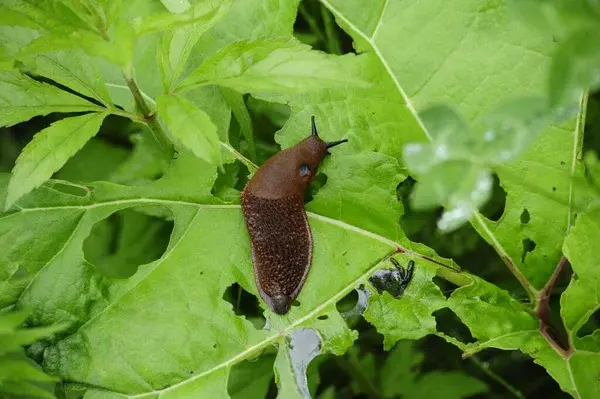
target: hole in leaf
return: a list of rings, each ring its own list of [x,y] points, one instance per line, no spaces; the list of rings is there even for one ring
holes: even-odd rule
[[[260,166],[268,159],[281,150],[281,146],[275,140],[275,134],[282,128],[289,118],[292,109],[287,105],[278,103],[270,102],[250,96],[247,97],[246,105],[251,116],[254,135],[253,135],[256,152],[256,157],[255,164]],[[230,132],[229,139],[231,144],[245,155],[248,156],[248,146],[243,135],[239,129]],[[306,121],[306,137],[310,132],[310,121]]]
[[[248,180],[248,169],[241,161],[238,161],[228,164],[223,165],[224,172],[219,167],[216,180],[212,187],[211,192],[214,196],[227,202],[231,202],[239,199],[240,194]]]
[[[410,176],[397,185],[397,197],[404,207],[404,213],[400,218],[399,222],[402,229],[411,241],[424,244],[433,249],[442,257],[451,258],[465,270],[476,269],[477,275],[503,288],[512,292],[524,293],[524,289],[512,276],[510,272],[492,246],[481,237],[469,223],[450,233],[442,234],[437,228],[437,221],[441,215],[442,208],[428,211],[416,211],[412,209],[409,199],[416,183]],[[480,265],[481,259],[486,259],[486,267],[481,269]],[[497,190],[493,195],[502,195]]]
[[[445,297],[448,299],[457,287],[451,283],[444,279],[436,275],[432,278],[432,282],[437,285],[440,290]]]
[[[140,265],[152,262],[160,258],[164,253],[168,245],[174,223],[151,215],[152,213],[173,215],[169,209],[161,206],[149,206],[124,209],[116,212],[95,224],[83,244],[84,258],[95,266],[101,273],[111,277],[122,278],[128,278],[135,274]]]
[[[446,234],[441,233],[437,227],[437,222],[444,209],[440,207],[436,209],[424,211],[417,211],[412,209],[409,199],[415,187],[416,181],[410,176],[397,185],[397,199],[402,202],[404,209],[404,213],[401,217],[399,222],[402,229],[410,240],[414,242],[422,243],[434,249],[440,256],[448,258],[457,258],[464,253],[474,249],[479,242],[485,243],[469,224],[465,224],[458,229],[450,233]]]
[[[86,196],[91,193],[91,189],[84,186],[73,184],[68,182],[50,181],[48,183],[53,189],[65,194],[66,194],[82,198]]]
[[[521,262],[524,263],[525,261],[526,255],[534,250],[536,246],[535,242],[529,238],[526,238],[522,240],[523,251],[521,257]]]
[[[489,201],[480,209],[481,214],[490,220],[494,221],[498,221],[500,219],[504,212],[506,204],[507,193],[504,189],[500,184],[499,178],[497,174],[493,174],[493,185],[492,194]]]
[[[327,181],[327,174],[320,172],[318,172],[311,184],[307,188],[305,192],[305,204],[306,204],[312,201],[322,187],[324,187]]]
[[[270,382],[268,390],[266,395],[266,399],[277,399],[278,397],[278,388],[275,379],[275,377],[273,377]]]
[[[294,35],[301,41],[311,46],[315,49],[323,51],[332,54],[339,54],[355,53],[352,38],[337,24],[333,15],[330,11],[317,0],[306,0],[300,3],[299,12],[294,25]]]
[[[329,318],[328,315],[320,315],[322,316],[318,316],[317,319],[320,320],[327,320]]]
[[[525,208],[524,208],[520,216],[521,225],[522,224],[528,224],[530,220],[530,215],[527,209]]]
[[[292,306],[297,307],[301,306],[301,304],[297,299],[292,302]]]
[[[336,309],[342,314],[351,310],[356,306],[358,299],[358,294],[356,290],[353,290],[345,296],[336,303]]]
[[[274,372],[273,368],[275,360],[275,354],[266,354],[255,359],[242,361],[233,366],[230,373],[227,386],[227,390],[231,399],[261,398],[265,398],[270,390],[272,382],[274,383]]]
[[[600,329],[600,310],[596,310],[588,319],[585,324],[581,327],[577,333],[577,336],[580,338],[593,334],[595,331]]]
[[[259,303],[259,299],[254,295],[242,288],[237,282],[228,287],[225,291],[222,298],[232,305],[234,313],[238,316],[242,316],[252,323],[257,329],[261,329],[265,326],[266,320],[262,313]]]
[[[447,308],[443,308],[432,313],[436,320],[436,329],[441,332],[458,340],[464,343],[470,343],[475,342],[475,339],[473,338],[469,329],[451,309]]]
[[[552,187],[552,191],[554,192],[558,189],[556,187]]]

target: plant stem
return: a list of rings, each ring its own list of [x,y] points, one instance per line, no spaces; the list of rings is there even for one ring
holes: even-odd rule
[[[488,237],[490,244],[500,256],[509,270],[517,279],[527,293],[531,303],[536,303],[537,294],[538,292],[523,273],[518,269],[507,252],[505,250],[487,226],[480,213],[476,212],[471,222],[478,231],[476,224],[482,229],[484,234]],[[482,236],[482,232],[477,232]]]
[[[139,87],[134,79],[126,76],[124,77],[130,90],[134,98],[134,100],[144,120],[144,122],[149,128],[158,142],[164,150],[172,156],[173,150],[173,146],[156,117],[156,113],[150,107],[144,98]]]
[[[535,309],[536,315],[540,321],[539,332],[555,350],[560,355],[565,358],[569,357],[573,350],[571,346],[571,336],[569,333],[569,348],[565,349],[550,335],[549,330],[551,327],[549,313],[549,303],[552,291],[557,281],[558,277],[568,263],[568,260],[563,256],[556,266],[552,275],[544,287],[536,296],[536,307]]]
[[[481,371],[493,380],[504,387],[508,391],[513,394],[516,398],[525,399],[525,396],[521,392],[511,385],[505,380],[490,369],[486,362],[483,362],[476,357],[477,356],[473,356],[468,359],[481,369]]]

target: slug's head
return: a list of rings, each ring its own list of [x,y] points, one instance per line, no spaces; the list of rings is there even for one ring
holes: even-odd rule
[[[347,139],[331,142],[326,142],[319,137],[315,122],[314,116],[311,117],[311,135],[292,148],[296,149],[296,165],[298,177],[304,184],[306,187],[313,180],[316,175],[317,169],[320,164],[325,157],[330,154],[328,150],[333,147],[348,141]]]
[[[303,191],[312,181],[316,175],[318,167],[324,158],[329,154],[328,149],[348,141],[347,139],[330,142],[326,142],[319,137],[313,116],[311,120],[312,131],[311,135],[292,147],[278,153],[263,164],[249,183],[248,187],[253,194],[265,198],[280,198],[296,194]]]

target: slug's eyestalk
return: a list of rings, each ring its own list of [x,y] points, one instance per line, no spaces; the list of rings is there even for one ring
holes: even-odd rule
[[[348,139],[344,139],[340,140],[331,142],[326,142],[326,148],[329,149],[340,144],[348,142]]]

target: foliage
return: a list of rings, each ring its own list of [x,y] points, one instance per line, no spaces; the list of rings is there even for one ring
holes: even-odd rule
[[[0,395],[28,395],[34,397],[52,398],[53,396],[49,391],[39,386],[40,383],[54,382],[56,379],[45,374],[24,355],[23,346],[31,344],[64,329],[65,325],[59,325],[31,328],[19,328],[29,314],[25,311],[11,311],[0,314],[0,337],[2,344],[0,348]]]
[[[445,397],[464,397],[481,392],[522,397],[521,391],[476,360],[428,370],[428,363],[442,363],[444,354],[418,349],[406,340],[442,344],[446,354],[458,347],[464,358],[478,359],[487,348],[521,352],[545,369],[563,391],[578,399],[599,397],[600,345],[593,313],[598,309],[595,242],[600,241],[600,175],[597,155],[582,149],[600,147],[588,138],[600,123],[585,128],[588,91],[598,88],[597,5],[593,2],[473,0],[423,2],[336,0],[310,2],[266,0],[124,1],[88,0],[79,2],[10,0],[0,4],[0,126],[4,126],[0,167],[13,169],[0,177],[0,309],[31,308],[24,331],[49,331],[48,324],[69,323],[67,333],[36,342],[42,335],[20,342],[47,373],[64,381],[55,390],[62,397],[266,397],[277,391],[280,397],[435,397],[432,387],[444,386]],[[315,114],[320,133],[327,141],[349,138],[323,163],[306,205],[315,245],[311,270],[296,305],[284,317],[273,314],[257,298],[248,239],[239,205],[239,192],[258,166],[279,149],[291,146],[308,134],[310,116]],[[416,263],[413,279],[400,299],[372,284],[371,275],[392,268],[389,258]],[[566,288],[558,285],[570,268],[574,273]],[[513,382],[523,388],[528,382],[520,375]],[[376,333],[370,344],[357,340]],[[26,320],[19,315],[10,331]]]

